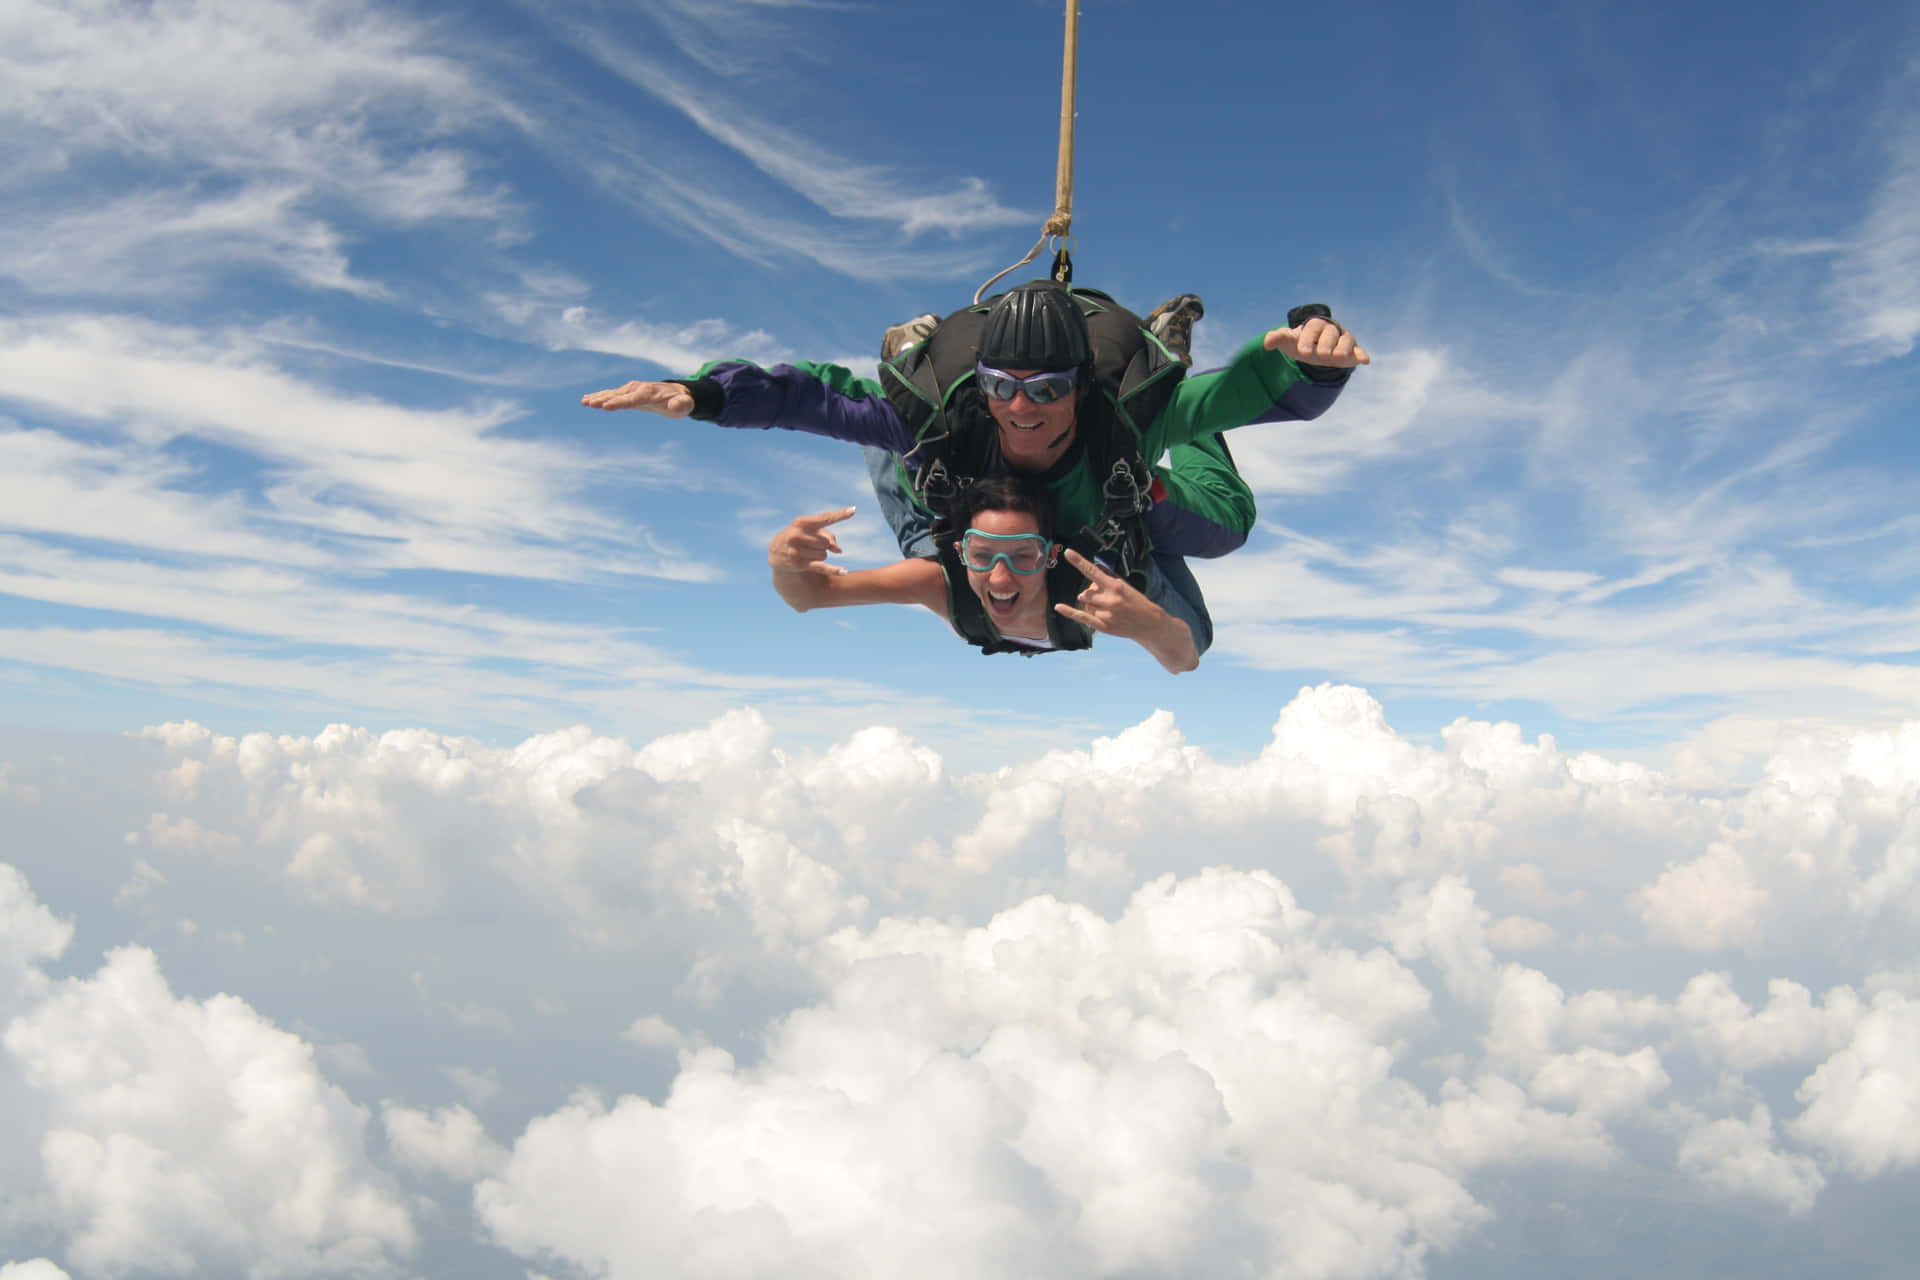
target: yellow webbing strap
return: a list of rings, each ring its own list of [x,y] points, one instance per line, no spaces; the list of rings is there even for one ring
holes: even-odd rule
[[[1044,225],[1040,239],[1022,259],[993,276],[976,290],[973,302],[978,303],[992,285],[1015,270],[1033,261],[1052,240],[1055,254],[1052,276],[1063,283],[1070,282],[1072,273],[1070,256],[1065,242],[1069,239],[1072,214],[1075,86],[1077,75],[1078,0],[1066,0],[1066,6],[1059,147],[1056,180],[1056,206]]]
[[[1064,237],[1069,234],[1072,214],[1074,147],[1075,92],[1077,73],[1077,33],[1078,11],[1077,0],[1067,0],[1061,97],[1060,133],[1056,181],[1056,206],[1043,228],[1043,236]]]

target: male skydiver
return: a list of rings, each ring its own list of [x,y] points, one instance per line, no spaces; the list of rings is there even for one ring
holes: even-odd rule
[[[1092,475],[1081,449],[1083,418],[1108,418],[1112,407],[1093,393],[1092,350],[1085,319],[1065,288],[1043,279],[1016,287],[995,301],[980,335],[972,371],[954,384],[940,427],[957,433],[988,434],[984,475],[1016,471],[1037,475],[1046,485],[1063,533],[1097,521],[1102,513],[1102,478]],[[739,361],[714,361],[689,379],[638,381],[583,396],[582,404],[606,410],[638,409],[676,418],[692,417],[726,427],[789,428],[880,448],[909,460],[921,443],[877,383],[830,364],[759,366]],[[1296,308],[1291,323],[1247,344],[1224,369],[1185,376],[1159,414],[1143,430],[1137,452],[1152,463],[1169,448],[1250,423],[1314,419],[1332,405],[1353,369],[1371,358],[1322,306]],[[1218,529],[1155,529],[1154,545],[1185,555],[1217,553]]]
[[[902,510],[898,466],[874,452],[879,449],[925,468],[926,443],[959,441],[969,459],[968,478],[1015,472],[1035,475],[1047,486],[1056,528],[1093,529],[1109,512],[1103,479],[1088,457],[1119,432],[1119,402],[1110,387],[1095,381],[1095,354],[1082,307],[1064,287],[1043,279],[1010,290],[987,307],[968,365],[941,394],[931,422],[912,428],[879,385],[834,365],[778,365],[768,368],[735,361],[711,362],[690,379],[631,383],[582,397],[588,407],[642,409],[671,417],[692,416],[724,426],[797,429],[869,446],[869,464],[883,508],[909,556],[930,554],[930,512]],[[1151,464],[1169,450],[1251,422],[1313,419],[1331,405],[1354,367],[1371,359],[1321,305],[1295,308],[1287,325],[1244,347],[1227,368],[1165,382],[1171,392],[1128,450]],[[1139,522],[1154,562],[1122,567],[1141,570],[1152,598],[1184,616],[1204,647],[1212,628],[1190,574],[1184,590],[1167,581],[1179,555],[1221,555],[1243,544],[1253,520],[1251,496],[1235,474],[1230,482],[1181,495],[1182,502],[1153,501]],[[889,362],[884,368],[908,409],[916,407],[900,364]],[[1155,491],[1167,489],[1165,470],[1157,470]]]

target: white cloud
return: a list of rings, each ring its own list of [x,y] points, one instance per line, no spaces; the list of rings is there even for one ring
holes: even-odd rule
[[[698,580],[713,572],[668,552],[639,557],[624,548],[647,535],[577,500],[594,460],[570,445],[511,438],[500,430],[522,411],[498,400],[460,409],[420,410],[329,390],[283,371],[245,337],[157,327],[133,320],[72,316],[0,327],[0,374],[9,398],[104,426],[127,443],[84,450],[63,440],[34,449],[68,486],[102,473],[111,479],[137,479],[145,502],[171,504],[168,481],[186,478],[160,452],[168,442],[187,437],[242,450],[264,473],[264,507],[249,514],[254,525],[293,525],[326,539],[374,539],[399,549],[371,562],[355,553],[360,570],[380,565],[580,578],[602,571],[655,573]],[[90,528],[56,525],[54,531],[139,544],[141,527],[110,508]],[[238,498],[215,507],[215,530],[234,521]],[[26,528],[44,504],[36,500],[22,511]],[[224,551],[218,539],[186,549]]]
[[[1086,752],[1052,753],[1008,775],[949,776],[937,755],[894,730],[866,729],[818,757],[787,760],[764,717],[744,712],[637,747],[579,729],[530,739],[510,751],[416,731],[376,735],[340,726],[314,738],[220,738],[184,727],[165,732],[168,803],[149,830],[178,845],[269,850],[305,889],[380,910],[429,911],[449,882],[446,860],[459,848],[569,916],[616,935],[627,908],[731,913],[769,948],[801,947],[875,904],[915,901],[979,904],[989,870],[1035,892],[1083,892],[1098,880],[1198,870],[1203,848],[1223,857],[1265,858],[1273,849],[1255,824],[1300,840],[1368,894],[1410,885],[1416,894],[1395,910],[1438,912],[1396,942],[1404,956],[1434,956],[1453,989],[1491,992],[1498,971],[1489,948],[1543,950],[1590,935],[1595,910],[1622,910],[1611,928],[1642,929],[1655,941],[1714,952],[1759,943],[1762,927],[1856,920],[1866,909],[1904,919],[1915,892],[1887,879],[1909,845],[1898,814],[1914,769],[1893,765],[1920,737],[1856,739],[1862,764],[1797,748],[1741,796],[1692,795],[1653,771],[1522,739],[1516,726],[1459,721],[1430,749],[1398,735],[1363,691],[1329,686],[1304,691],[1280,713],[1270,745],[1249,763],[1223,767],[1187,745],[1164,712]],[[681,810],[663,795],[701,794],[707,808]],[[184,763],[198,764],[191,795],[178,789]],[[637,839],[652,851],[645,867],[625,853]],[[1062,859],[1102,871],[1085,882]]]
[[[621,1035],[621,1039],[643,1048],[662,1048],[676,1050],[705,1048],[700,1038],[688,1036],[659,1015],[647,1015],[634,1021]]]
[[[381,1116],[390,1148],[404,1165],[417,1171],[435,1173],[462,1182],[471,1182],[498,1171],[505,1161],[506,1152],[488,1138],[479,1117],[462,1105],[449,1106],[427,1112],[388,1102],[382,1106]]]
[[[1765,889],[1754,882],[1744,861],[1726,845],[1717,845],[1697,859],[1665,871],[1642,895],[1642,917],[1652,935],[1661,941],[1706,952],[1747,943],[1757,937],[1762,913],[1770,903]]]
[[[139,191],[108,203],[60,214],[39,225],[17,225],[0,236],[0,261],[14,278],[41,294],[97,293],[125,300],[131,296],[207,290],[220,275],[256,265],[307,287],[377,299],[386,292],[380,285],[353,274],[345,235],[335,227],[300,210],[312,191],[292,185],[261,183],[228,195],[202,197],[190,190]]]
[[[1488,930],[1488,940],[1491,946],[1500,951],[1529,951],[1550,949],[1558,940],[1558,935],[1550,924],[1522,916],[1506,916],[1492,923]]]
[[[343,1042],[339,1043],[317,1045],[315,1051],[317,1059],[335,1075],[346,1076],[370,1076],[374,1070],[370,1057],[364,1048],[356,1044]]]
[[[8,1197],[68,1240],[67,1257],[90,1274],[115,1274],[138,1268],[174,1275],[228,1267],[263,1274],[380,1268],[416,1247],[410,1212],[387,1192],[362,1151],[366,1113],[316,1072],[310,1046],[266,1022],[248,1004],[227,995],[201,1002],[174,996],[149,949],[130,947],[113,951],[94,976],[36,983],[31,1004],[6,1023],[0,1089],[8,1089],[8,1128],[25,1130],[24,1160],[5,1171],[11,1179],[35,1173],[35,1181],[4,1188]],[[44,956],[54,944],[43,909],[17,898],[24,885],[12,867],[0,867],[0,882],[15,899],[1,935],[17,954],[24,943]]]
[[[1119,920],[1108,922],[1069,904],[1037,898],[974,930],[905,919],[838,934],[820,955],[834,977],[824,1000],[783,1020],[761,1065],[745,1069],[717,1049],[689,1054],[667,1102],[578,1100],[528,1127],[502,1176],[481,1186],[477,1203],[494,1233],[519,1252],[549,1251],[590,1269],[638,1275],[651,1268],[716,1274],[876,1272],[957,1275],[1192,1269],[1230,1237],[1256,1258],[1290,1257],[1302,1275],[1374,1273],[1429,1242],[1449,1242],[1481,1215],[1421,1120],[1426,1109],[1396,1081],[1367,1028],[1419,1009],[1416,983],[1388,963],[1361,987],[1341,977],[1357,956],[1311,943],[1311,923],[1272,877],[1224,872],[1146,886]],[[649,1230],[630,1228],[645,1204]]]
[[[25,1261],[0,1264],[0,1280],[70,1280],[69,1274],[49,1260],[43,1258]]]
[[[1569,1054],[1555,1055],[1535,1072],[1529,1086],[1531,1094],[1545,1101],[1561,1103],[1605,1117],[1640,1112],[1672,1083],[1653,1048],[1644,1046],[1625,1056],[1587,1046]]]
[[[724,321],[712,319],[674,325],[650,324],[632,319],[614,325],[584,306],[569,306],[552,319],[536,322],[537,316],[527,316],[522,323],[552,346],[603,352],[648,361],[668,371],[669,376],[685,376],[709,360],[733,357],[770,365],[793,355],[762,330],[741,333]]]
[[[141,860],[136,862],[129,877],[115,893],[114,902],[116,906],[126,907],[136,903],[159,887],[166,885],[166,876],[148,862]]]
[[[1475,226],[1456,195],[1448,195],[1449,228],[1458,244],[1472,263],[1500,283],[1522,295],[1532,297],[1552,297],[1559,291],[1530,282],[1523,278],[1502,260],[1498,252]]]
[[[884,281],[902,278],[950,278],[979,271],[984,255],[971,249],[924,249],[900,246],[895,234],[864,234],[838,223],[788,219],[770,214],[761,196],[729,193],[708,174],[697,182],[678,170],[661,166],[611,128],[591,152],[576,159],[612,196],[686,232],[709,240],[750,263],[769,265],[786,257],[813,262],[859,281]],[[972,217],[964,210],[982,203],[983,193],[961,189],[962,219]],[[927,210],[913,207],[875,210],[881,217],[905,214],[925,220]],[[577,139],[552,137],[557,148],[580,145]],[[554,130],[575,129],[577,121],[564,121]]]
[[[1889,993],[1876,997],[1870,1010],[1855,1024],[1849,1044],[1820,1065],[1801,1085],[1797,1095],[1807,1109],[1791,1127],[1797,1137],[1826,1151],[1857,1175],[1872,1176],[1890,1168],[1908,1168],[1920,1163],[1920,1003]]]
[[[347,95],[450,95],[459,105],[465,79],[451,63],[414,52],[409,46],[429,33],[423,26],[342,3],[256,5],[243,15],[227,14],[216,5],[188,1],[151,10],[106,3],[74,7],[31,2],[8,9],[5,46],[14,70],[4,104],[9,113],[100,145],[167,152],[186,139],[254,140],[262,153],[276,146],[266,125],[305,117],[315,122]],[[209,47],[231,59],[229,76],[215,83],[203,74]]]
[[[474,1105],[480,1105],[499,1097],[502,1087],[498,1074],[491,1070],[479,1070],[457,1065],[444,1068],[443,1072],[448,1081]]]
[[[39,216],[12,220],[0,239],[0,270],[40,290],[62,294],[198,288],[210,277],[259,263],[312,287],[373,295],[381,287],[352,275],[344,234],[332,219],[342,214],[400,225],[450,217],[499,221],[509,212],[496,192],[475,187],[466,156],[446,144],[447,135],[509,121],[514,114],[448,52],[431,27],[352,3],[288,4],[267,0],[236,14],[217,4],[192,2],[153,6],[47,4],[29,0],[0,15],[0,66],[5,66],[0,118],[72,163],[110,155],[133,167],[153,185],[104,204],[86,184],[57,184],[33,172],[19,206]]]
[[[1702,1212],[1740,1214],[1745,1201],[1799,1213],[1920,1162],[1907,1134],[1920,1103],[1919,977],[1867,966],[1876,928],[1905,926],[1913,888],[1857,893],[1907,840],[1905,817],[1920,790],[1920,735],[1906,729],[1784,739],[1748,779],[1684,786],[1654,769],[1566,751],[1516,725],[1455,722],[1433,744],[1400,734],[1363,690],[1301,690],[1258,755],[1235,763],[1188,744],[1171,715],[1157,714],[1115,736],[974,775],[951,772],[939,753],[879,725],[819,753],[789,753],[765,718],[746,709],[704,727],[634,744],[576,729],[505,749],[422,732],[334,729],[312,738],[150,730],[126,807],[143,838],[101,886],[101,902],[137,878],[139,918],[202,920],[198,938],[173,941],[202,955],[228,923],[206,885],[240,882],[290,911],[350,920],[366,947],[433,948],[381,999],[410,1027],[425,1013],[458,1048],[386,1098],[452,1085],[461,1105],[384,1107],[385,1157],[407,1172],[477,1184],[478,1222],[507,1250],[610,1274],[1183,1274],[1229,1255],[1309,1275],[1413,1276],[1499,1212],[1486,1180],[1607,1170],[1615,1182],[1680,1175],[1704,1196]],[[21,885],[3,919],[29,979],[7,1046],[13,1065],[49,1072],[54,1055],[23,1038],[115,982],[164,1016],[196,1028],[223,1010],[250,1034],[236,1042],[329,1099],[336,1187],[382,1191],[359,1147],[366,1111],[329,1087],[311,1052],[229,998],[194,1003],[168,995],[150,952],[118,951],[96,978],[51,981],[41,972],[65,930]],[[170,1155],[158,1122],[95,1119],[101,1081],[76,1066],[62,1104],[90,1124],[33,1114],[35,1154],[15,1174],[75,1241],[105,1212],[76,1191],[82,1152],[41,1159],[39,1133],[62,1126],[109,1150],[115,1134]],[[1686,934],[1671,872],[1723,851],[1770,890],[1738,929],[1700,916]],[[589,966],[595,975],[492,991],[464,981],[452,919],[488,920],[483,946]],[[357,892],[310,905],[300,850],[323,849]],[[379,1081],[409,1054],[351,1031],[353,1080]],[[145,1053],[165,1081],[226,1077],[229,1059]],[[184,1218],[166,1246],[183,1258],[215,1249],[212,1208]],[[516,1064],[525,1009],[550,1043],[534,1081]],[[249,963],[286,952],[272,913],[249,920]],[[352,960],[297,952],[344,984]],[[518,1135],[488,1133],[479,1116],[513,1115]],[[1714,928],[1713,968],[1702,969],[1700,918]],[[402,1234],[360,1235],[396,1256]],[[166,1183],[165,1159],[148,1159],[149,1182]]]
[[[1770,1113],[1765,1106],[1756,1106],[1746,1119],[1731,1116],[1699,1125],[1682,1140],[1678,1153],[1678,1167],[1711,1188],[1731,1194],[1751,1196],[1778,1204],[1794,1214],[1804,1213],[1813,1206],[1826,1181],[1811,1157],[1774,1150],[1774,1132]]]
[[[1690,980],[1674,1002],[1674,1015],[1704,1061],[1740,1073],[1781,1063],[1820,1060],[1844,1046],[1865,1010],[1859,996],[1847,987],[1830,991],[1823,1005],[1815,1005],[1807,988],[1784,978],[1769,982],[1769,1002],[1758,1014],[1739,997],[1726,973],[1703,973]]]
[[[713,92],[710,85],[695,86],[629,38],[625,30],[603,26],[577,26],[568,34],[579,49],[609,71],[671,106],[704,134],[835,218],[889,222],[908,238],[929,230],[954,234],[1030,223],[1035,215],[1001,206],[980,178],[962,178],[945,192],[914,192],[881,166],[858,163],[771,120],[755,118],[740,106],[737,94]],[[670,28],[685,24],[678,12],[665,20]],[[720,15],[708,12],[704,20],[713,23]]]
[[[1372,351],[1379,363],[1358,370],[1329,414],[1310,422],[1254,425],[1234,432],[1229,439],[1239,470],[1257,494],[1296,496],[1338,492],[1350,483],[1354,472],[1367,464],[1483,437],[1527,415],[1532,408],[1482,384],[1448,349],[1412,348],[1392,352]]]
[[[45,990],[45,979],[39,964],[59,956],[73,939],[74,923],[60,920],[38,902],[24,876],[15,867],[0,862],[0,1013],[10,1013]]]
[[[1592,575],[1585,587],[1572,586],[1583,570],[1514,565],[1511,551],[1481,546],[1452,532],[1378,540],[1372,530],[1343,539],[1273,527],[1258,531],[1248,549],[1197,568],[1218,629],[1213,655],[1259,669],[1367,679],[1375,687],[1448,697],[1540,701],[1567,715],[1593,720],[1666,720],[1690,729],[1702,705],[1738,708],[1749,716],[1858,724],[1871,717],[1906,718],[1920,709],[1920,682],[1909,668],[1883,656],[1911,649],[1912,622],[1905,609],[1868,609],[1810,590],[1766,553],[1744,554],[1733,547],[1752,531],[1678,531],[1654,545],[1620,549],[1631,571]],[[1618,523],[1644,529],[1639,515],[1621,514]],[[1767,507],[1757,504],[1742,509],[1758,519]],[[1649,509],[1672,501],[1648,495]]]
[[[1523,1087],[1499,1076],[1487,1075],[1470,1082],[1450,1078],[1440,1089],[1437,1141],[1466,1167],[1523,1165],[1532,1162],[1549,1162],[1579,1168],[1604,1168],[1618,1157],[1602,1122],[1590,1113],[1567,1114],[1531,1104]]]
[[[834,217],[894,222],[908,238],[930,230],[952,233],[993,229],[1030,223],[1032,214],[1000,205],[979,178],[963,178],[949,192],[923,193],[905,191],[881,168],[855,163],[764,120],[736,119],[723,100],[690,90],[656,64],[595,39],[589,46],[613,70],[661,97],[716,141],[738,152],[757,168],[787,185]]]
[[[1886,167],[1859,227],[1837,255],[1829,288],[1830,305],[1859,333],[1865,360],[1878,360],[1908,355],[1920,333],[1920,291],[1913,285],[1920,273],[1920,135],[1912,123],[1913,102],[1920,93],[1920,74],[1909,68],[1883,109],[1881,136],[1884,140]]]

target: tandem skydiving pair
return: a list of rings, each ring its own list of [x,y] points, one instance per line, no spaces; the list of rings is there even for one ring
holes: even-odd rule
[[[1235,468],[1221,432],[1253,423],[1310,420],[1324,414],[1367,353],[1321,304],[1293,308],[1286,325],[1249,341],[1224,368],[1196,374],[1187,370],[1187,345],[1200,300],[1184,294],[1142,319],[1101,292],[1038,279],[938,320],[929,316],[890,331],[877,383],[832,364],[709,363],[689,379],[637,382],[582,397],[590,408],[642,410],[736,427],[797,429],[863,445],[879,502],[906,558],[879,569],[846,571],[826,558],[841,549],[830,528],[853,508],[801,516],[775,536],[768,553],[776,590],[796,610],[874,603],[919,603],[948,619],[960,637],[986,652],[1043,653],[1087,648],[1095,631],[1136,641],[1170,672],[1191,670],[1212,640],[1211,619],[1185,558],[1222,556],[1244,544],[1254,521],[1253,495]]]

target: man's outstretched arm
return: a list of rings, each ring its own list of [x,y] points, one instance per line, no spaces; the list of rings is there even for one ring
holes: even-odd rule
[[[1371,363],[1371,356],[1322,304],[1307,304],[1290,311],[1288,325],[1267,332],[1241,348],[1226,367],[1187,375],[1176,389],[1172,401],[1148,429],[1143,449],[1152,457],[1160,450],[1249,424],[1314,420],[1334,405],[1355,367]]]
[[[778,364],[764,367],[749,362],[728,360],[704,365],[692,378],[633,382],[582,396],[582,405],[606,410],[637,409],[671,417],[709,421],[723,427],[796,430],[903,454],[913,449],[916,439],[875,381],[859,377],[843,366],[823,363]]]

